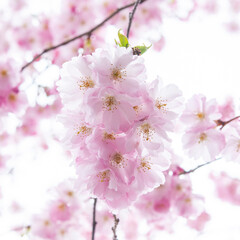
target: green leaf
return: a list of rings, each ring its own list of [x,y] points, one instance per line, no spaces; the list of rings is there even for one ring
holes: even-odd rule
[[[120,43],[122,47],[126,47],[127,48],[129,46],[128,39],[127,37],[120,33],[121,29],[118,31],[118,35],[120,42]]]
[[[136,48],[140,50],[141,54],[141,55],[145,53],[152,45],[152,44],[148,47],[144,45],[142,46],[137,46],[133,47]]]

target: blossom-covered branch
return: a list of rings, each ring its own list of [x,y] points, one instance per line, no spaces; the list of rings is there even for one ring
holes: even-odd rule
[[[106,18],[97,25],[89,30],[81,34],[67,40],[56,45],[45,49],[39,54],[34,57],[31,61],[26,64],[21,68],[21,72],[26,68],[29,66],[43,55],[46,53],[51,51],[68,44],[76,40],[85,36],[91,36],[92,33],[96,30],[102,26],[108,21],[116,15],[122,11],[128,8],[133,6],[138,2],[141,4],[142,3],[146,1],[147,0],[143,0],[139,1],[139,0],[136,2],[134,2],[130,4],[124,6],[120,8],[119,8]]]

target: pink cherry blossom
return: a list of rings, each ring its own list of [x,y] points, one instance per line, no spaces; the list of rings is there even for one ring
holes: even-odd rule
[[[226,146],[223,151],[222,154],[223,158],[229,161],[231,161],[240,162],[240,133],[239,126],[234,127],[236,128],[231,127],[227,129],[226,136],[227,141],[226,142]]]
[[[230,176],[225,172],[222,172],[218,174],[211,174],[210,176],[213,181],[214,181],[216,189],[216,192],[219,198],[223,200],[231,203],[236,205],[240,205],[240,180],[232,177]]]
[[[187,152],[189,156],[195,158],[195,159],[202,158],[205,160],[203,161],[209,161],[215,159],[221,152],[225,146],[225,138],[223,134],[216,129],[213,129],[211,126],[207,128],[194,128],[185,133],[185,134],[182,139],[183,143],[183,146]]]
[[[186,124],[188,124],[192,126],[195,125],[206,125],[215,121],[213,120],[217,120],[221,118],[221,114],[218,111],[216,101],[214,99],[207,101],[206,97],[202,95],[195,95],[187,102],[186,107],[181,117],[181,120]]]

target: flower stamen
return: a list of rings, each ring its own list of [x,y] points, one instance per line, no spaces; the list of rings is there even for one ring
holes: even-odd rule
[[[110,179],[110,170],[104,170],[106,171],[99,172],[97,175],[97,176],[100,180],[100,182],[108,182]]]
[[[139,129],[139,135],[143,135],[142,136],[145,141],[151,141],[153,137],[153,135],[155,132],[153,128],[151,127],[149,123],[145,123],[141,125]]]
[[[110,159],[111,164],[115,167],[117,167],[121,168],[126,166],[126,163],[124,157],[119,153],[115,153]]]
[[[198,142],[199,144],[207,139],[207,135],[205,133],[201,133],[201,135],[199,137],[199,141]]]
[[[103,108],[109,111],[112,111],[117,109],[117,106],[119,103],[114,96],[109,96],[111,95],[107,96],[104,98],[103,99]]]

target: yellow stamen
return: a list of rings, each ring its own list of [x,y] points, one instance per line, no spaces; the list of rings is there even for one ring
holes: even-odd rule
[[[115,153],[110,159],[111,164],[116,167],[121,167],[119,168],[124,167],[126,166],[126,165],[124,157],[119,153]]]
[[[199,135],[199,139],[198,143],[200,143],[206,140],[207,139],[207,135],[205,133],[201,133],[200,137]]]
[[[102,172],[99,172],[97,175],[97,176],[100,180],[100,182],[108,182],[110,179],[110,170],[106,170]]]
[[[203,120],[205,118],[205,114],[201,112],[200,112],[196,114],[197,118],[199,118],[199,120]]]
[[[103,105],[104,109],[109,110],[107,111],[112,111],[117,109],[117,105],[121,102],[118,102],[114,96],[105,96],[107,97],[103,98]]]
[[[80,90],[86,90],[90,88],[94,88],[95,84],[93,80],[89,77],[85,77],[84,79],[78,82],[78,83]]]
[[[81,135],[83,137],[89,136],[92,132],[92,129],[87,127],[84,125],[76,128],[76,135]]]
[[[0,72],[2,77],[6,77],[8,74],[7,70],[3,69],[4,70],[0,70],[2,71]]]
[[[154,133],[155,132],[153,128],[151,127],[149,123],[145,123],[141,125],[139,129],[139,134],[142,135],[144,140],[147,141],[151,141]]]
[[[104,134],[103,139],[106,140],[115,140],[116,139],[113,133],[110,134],[106,132],[104,132]]]
[[[110,78],[116,82],[117,81],[119,82],[123,81],[126,76],[126,71],[125,71],[118,67],[113,67],[115,68],[111,69],[111,74]]]
[[[143,158],[142,160],[141,158],[141,162],[139,167],[138,168],[139,171],[141,171],[145,172],[151,169],[151,163],[150,162],[145,159],[147,158]]]
[[[166,112],[167,108],[166,105],[167,107],[167,100],[164,100],[160,98],[158,98],[155,103],[155,106],[161,111]]]

